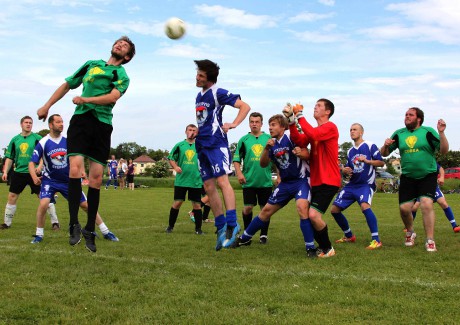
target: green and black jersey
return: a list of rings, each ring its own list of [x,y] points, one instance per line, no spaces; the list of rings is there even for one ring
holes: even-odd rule
[[[178,166],[182,169],[182,173],[177,173],[176,176],[174,185],[182,187],[201,188],[203,184],[200,174],[199,170],[196,150],[195,143],[190,143],[185,140],[176,144],[171,151],[168,157],[169,160],[175,161]]]
[[[271,164],[265,168],[260,167],[260,158],[266,144],[271,137],[267,133],[262,133],[258,138],[251,133],[249,133],[240,139],[237,145],[237,148],[233,157],[233,161],[241,164],[243,160],[242,166],[243,166],[242,172],[246,179],[246,183],[241,186],[244,188],[257,188],[272,187],[273,185],[271,178]]]
[[[69,85],[70,89],[74,89],[83,84],[83,91],[81,97],[95,97],[108,94],[115,88],[120,91],[121,95],[125,93],[129,85],[130,81],[123,66],[108,65],[104,60],[89,60],[71,76],[65,79]],[[101,105],[89,103],[85,103],[76,106],[74,114],[83,114],[89,111],[91,111],[98,120],[104,123],[112,125],[112,119],[113,117],[112,110],[115,104]]]
[[[402,174],[413,179],[420,179],[431,173],[437,173],[437,163],[435,157],[435,153],[440,149],[440,140],[439,135],[432,127],[421,126],[415,130],[411,131],[406,128],[396,130],[390,138],[396,141],[389,147],[390,152],[396,149],[399,149],[401,160]]]
[[[6,152],[5,157],[10,159],[14,161],[15,167],[14,171],[20,173],[29,173],[28,166],[32,156],[34,149],[36,145],[42,137],[36,133],[32,133],[26,136],[19,134],[12,138],[9,144]]]

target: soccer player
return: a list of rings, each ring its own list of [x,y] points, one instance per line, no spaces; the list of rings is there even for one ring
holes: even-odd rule
[[[308,182],[309,172],[309,167],[306,161],[308,157],[306,148],[302,157],[298,157],[302,154],[299,147],[296,147],[285,133],[285,131],[288,127],[288,123],[286,119],[282,114],[272,116],[269,120],[269,130],[271,138],[268,140],[260,157],[260,167],[267,168],[271,160],[278,168],[281,181],[269,198],[267,204],[263,207],[258,216],[253,219],[245,230],[242,236],[238,237],[233,247],[246,246],[251,244],[252,238],[257,231],[266,227],[272,215],[289,203],[291,199],[295,198],[297,210],[300,218],[300,228],[303,235],[308,258],[317,258],[317,253],[314,243],[314,235],[312,226],[308,215],[310,195],[310,187]]]
[[[249,122],[250,132],[239,140],[233,159],[236,175],[240,184],[242,183],[244,207],[242,213],[244,225],[244,230],[248,227],[253,217],[253,207],[258,203],[260,208],[263,208],[272,192],[273,184],[271,177],[271,166],[261,167],[260,162],[260,158],[267,141],[272,137],[261,130],[263,122],[263,115],[257,112],[252,112],[249,117]],[[266,227],[261,229],[259,241],[262,244],[266,244],[268,239],[268,232],[269,222],[266,222]],[[243,168],[240,167],[243,163]]]
[[[96,252],[95,235],[95,220],[99,205],[101,184],[107,157],[109,156],[112,129],[112,111],[115,104],[126,91],[129,85],[129,79],[123,66],[131,60],[135,54],[135,45],[128,37],[124,36],[114,42],[111,51],[111,55],[107,62],[100,60],[92,60],[85,63],[57,89],[43,107],[37,110],[37,114],[40,119],[46,119],[51,106],[61,99],[70,89],[74,89],[83,84],[83,91],[81,96],[74,97],[72,101],[77,105],[67,133],[68,139],[68,151],[70,167],[69,194],[68,198],[70,219],[69,233],[70,231],[69,245],[76,245],[80,240],[82,233],[85,239],[87,248],[92,252]],[[87,197],[88,207],[87,222],[83,230],[78,222],[78,215],[82,188],[81,181],[81,172],[84,168],[84,157],[90,158],[89,173],[89,187]]]
[[[231,157],[228,145],[227,132],[236,127],[245,119],[250,110],[250,106],[240,99],[240,95],[231,93],[227,90],[217,87],[216,83],[220,68],[217,64],[209,60],[194,60],[197,67],[196,86],[201,89],[196,98],[196,115],[199,131],[196,140],[196,146],[201,176],[204,184],[205,190],[209,197],[211,209],[215,217],[215,224],[217,231],[216,251],[223,247],[228,248],[235,240],[240,228],[237,220],[235,195],[227,175],[231,173]],[[222,115],[225,104],[240,110],[232,123],[222,123]],[[224,216],[223,205],[215,183],[221,188],[226,211]]]
[[[351,176],[349,181],[338,194],[331,208],[331,213],[337,223],[344,233],[344,237],[335,241],[338,243],[351,243],[356,241],[356,237],[350,229],[348,221],[342,212],[355,202],[359,204],[364,215],[371,233],[372,240],[367,249],[373,250],[382,246],[379,236],[377,219],[371,208],[372,199],[376,188],[375,179],[375,168],[385,166],[377,145],[363,139],[364,129],[360,123],[353,123],[350,128],[350,136],[355,145],[349,149],[347,155],[347,162],[341,171],[346,175]]]
[[[199,171],[195,145],[195,140],[198,130],[194,124],[188,124],[185,129],[186,139],[176,144],[172,149],[168,157],[169,163],[176,173],[174,185],[174,201],[171,207],[169,217],[169,224],[166,229],[166,233],[172,232],[178,216],[181,207],[186,198],[188,192],[188,198],[192,203],[193,213],[195,224],[195,234],[202,235],[203,233],[201,228],[202,224],[201,193],[203,184]]]
[[[405,247],[411,247],[415,245],[416,234],[413,227],[413,217],[411,212],[415,201],[419,197],[421,207],[426,238],[425,247],[428,252],[433,252],[437,251],[434,239],[434,229],[435,215],[433,207],[433,202],[435,198],[437,181],[437,164],[435,155],[438,150],[442,154],[446,154],[450,148],[444,132],[446,128],[446,123],[441,119],[438,120],[437,127],[439,134],[432,127],[422,126],[424,119],[424,113],[420,108],[412,107],[407,110],[405,114],[405,127],[397,130],[386,140],[380,150],[382,156],[387,156],[397,148],[401,157],[401,161],[402,173],[400,178],[399,199],[399,206],[401,218],[407,231],[405,239]]]
[[[114,189],[117,189],[118,183],[117,181],[118,177],[117,173],[118,171],[118,161],[116,160],[115,155],[111,155],[111,159],[107,164],[107,173],[109,177],[105,186],[106,191],[111,184],[112,186],[112,180],[114,184]]]
[[[60,192],[67,200],[68,194],[69,169],[66,138],[61,135],[63,128],[63,121],[60,115],[54,114],[49,117],[48,121],[50,133],[39,141],[34,150],[29,166],[29,172],[36,186],[41,186],[39,197],[40,201],[37,211],[37,223],[36,234],[31,243],[35,244],[39,243],[43,240],[45,219],[45,212],[51,200],[54,196],[56,192]],[[96,223],[100,229],[105,239],[113,241],[118,241],[118,239],[107,227],[97,212]],[[35,166],[42,159],[44,168],[42,177],[38,177],[35,172]],[[86,198],[83,192],[81,192],[80,207],[87,213],[87,205]]]
[[[29,173],[28,166],[35,146],[42,137],[37,134],[32,132],[33,120],[30,116],[24,116],[20,121],[21,129],[21,133],[12,138],[8,146],[5,156],[2,179],[5,183],[13,163],[16,165],[12,174],[8,197],[8,201],[5,208],[4,223],[0,225],[0,230],[4,230],[10,228],[16,211],[18,198],[28,184],[31,189],[31,194],[35,194],[38,196],[40,190],[39,186],[35,185]],[[59,230],[60,227],[54,204],[54,196],[53,202],[49,203],[47,210],[50,216],[53,230]],[[41,165],[35,168],[35,173],[41,174]]]
[[[317,101],[314,110],[313,116],[317,123],[317,127],[311,126],[303,116],[303,106],[298,104],[295,112],[297,121],[301,128],[303,134],[299,133],[294,120],[294,112],[292,106],[288,105],[283,109],[283,113],[289,120],[289,126],[292,140],[301,147],[305,147],[310,143],[311,148],[309,161],[310,169],[311,198],[309,212],[309,217],[315,230],[315,238],[318,243],[320,251],[319,255],[334,256],[335,252],[329,239],[328,228],[322,217],[341,186],[341,174],[337,163],[338,159],[338,143],[339,135],[337,126],[330,120],[335,110],[334,105],[330,100],[322,98]]]
[[[438,177],[437,181],[436,192],[434,202],[438,203],[443,210],[446,217],[450,223],[454,232],[459,234],[460,230],[460,226],[456,222],[453,212],[451,208],[447,202],[445,197],[443,193],[440,188],[444,183],[444,169],[437,163],[438,173]],[[417,199],[412,208],[412,215],[415,220],[417,211],[420,205],[420,201],[421,200]]]

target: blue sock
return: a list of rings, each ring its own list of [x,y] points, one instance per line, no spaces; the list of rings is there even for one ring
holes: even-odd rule
[[[444,211],[445,215],[451,224],[453,229],[454,228],[457,227],[457,224],[451,208],[448,205],[448,207],[444,209]]]
[[[243,242],[244,242],[250,239],[254,236],[256,232],[263,228],[266,224],[267,222],[262,221],[259,217],[260,216],[256,216],[251,222],[244,232],[242,236],[241,237]]]
[[[369,228],[371,233],[372,239],[377,241],[380,242],[379,236],[378,233],[378,228],[377,221],[376,217],[371,208],[369,208],[365,210],[364,209],[363,214],[364,214]]]
[[[217,229],[218,230],[222,229],[225,225],[226,223],[224,215],[223,214],[216,217],[214,222],[215,226]]]
[[[314,234],[312,225],[310,219],[301,219],[300,222],[300,228],[303,235],[306,247],[306,249],[313,249],[315,248],[314,239]]]
[[[236,210],[234,209],[232,210],[227,210],[226,213],[226,220],[227,226],[231,227],[235,227],[237,224],[237,219]]]
[[[415,220],[417,212],[416,211],[412,211],[413,220]]]
[[[342,213],[343,212],[340,212],[336,213],[331,213],[337,223],[344,233],[347,238],[351,238],[353,235],[346,218]]]

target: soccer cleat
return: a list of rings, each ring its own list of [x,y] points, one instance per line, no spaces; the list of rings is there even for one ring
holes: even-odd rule
[[[172,233],[173,231],[173,227],[168,226],[165,230],[166,233]]]
[[[194,223],[195,223],[195,219],[193,211],[189,211],[188,214],[190,218],[190,220]]]
[[[353,243],[357,240],[356,239],[355,235],[351,235],[353,236],[349,238],[345,236],[335,241],[337,243]]]
[[[372,240],[369,246],[366,247],[366,249],[371,250],[377,249],[381,247],[382,247],[382,243],[376,240]]]
[[[319,249],[318,252],[319,252],[317,256],[319,258],[326,258],[331,257],[335,255],[336,255],[335,251],[333,247],[330,248],[325,250]]]
[[[249,240],[244,241],[242,240],[242,236],[238,236],[231,246],[231,248],[237,248],[243,246],[250,246],[252,242],[252,238],[247,239]]]
[[[195,234],[198,235],[204,235],[203,231],[201,229],[197,229],[196,231],[195,229]]]
[[[0,225],[0,230],[10,229],[9,228],[11,227],[4,223]]]
[[[113,233],[109,231],[108,233],[103,236],[104,238],[104,239],[116,242],[120,241],[119,240]]]
[[[434,240],[428,239],[425,244],[425,249],[426,247],[427,252],[436,252],[437,250]]]
[[[259,243],[262,244],[267,244],[268,240],[268,236],[264,235],[261,235],[259,239]]]
[[[313,259],[318,257],[318,253],[316,248],[310,248],[306,250],[307,258],[311,258]]]
[[[460,226],[457,226],[453,228],[453,230],[455,233],[459,233],[460,231]]]
[[[60,230],[60,224],[58,223],[53,223],[52,225],[52,229],[53,231],[57,231]]]
[[[75,225],[70,225],[69,230],[70,235],[69,240],[69,244],[72,246],[74,246],[81,242],[81,228],[80,224],[73,224]]]
[[[41,242],[42,242],[43,238],[42,236],[34,235],[34,239],[30,242],[33,244],[37,244]]]
[[[221,249],[222,249],[224,240],[226,239],[226,235],[227,225],[224,225],[224,227],[218,230],[216,230],[216,234],[217,236],[215,249],[218,251]]]
[[[96,252],[95,237],[97,236],[95,232],[92,232],[85,229],[82,229],[81,232],[85,240],[85,247],[91,252]]]
[[[226,237],[224,241],[223,240],[222,246],[225,248],[229,248],[235,241],[240,230],[240,227],[238,223],[237,223],[235,227],[229,227],[227,224]]]
[[[405,246],[407,247],[411,247],[415,245],[416,232],[406,232],[405,242]]]
[[[212,223],[215,221],[212,219],[205,219],[204,222],[207,223]]]

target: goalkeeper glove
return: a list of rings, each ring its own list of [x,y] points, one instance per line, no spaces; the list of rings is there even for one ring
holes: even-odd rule
[[[290,103],[286,103],[288,104],[283,108],[282,112],[284,115],[288,120],[289,125],[291,125],[295,123],[295,116],[294,116],[292,107]]]

